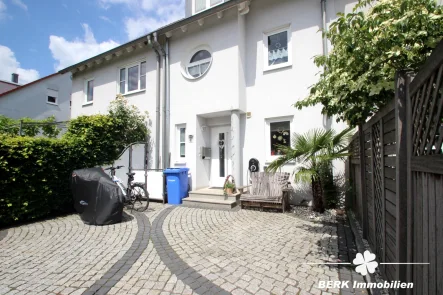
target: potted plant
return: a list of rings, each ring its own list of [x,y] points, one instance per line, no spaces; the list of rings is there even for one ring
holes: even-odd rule
[[[224,186],[224,189],[227,195],[232,195],[235,188],[235,184],[233,182],[229,181],[227,181]]]

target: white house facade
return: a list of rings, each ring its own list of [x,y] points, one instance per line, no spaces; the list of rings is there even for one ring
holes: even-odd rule
[[[54,115],[56,121],[67,121],[70,117],[71,78],[69,73],[65,74],[55,73],[30,83],[9,90],[0,94],[0,114],[10,118],[17,119],[28,117],[34,119],[44,119]]]
[[[233,175],[238,185],[247,184],[248,162],[252,157],[259,161],[261,171],[280,154],[276,144],[290,144],[293,133],[302,133],[314,128],[333,128],[340,129],[345,127],[322,115],[320,107],[297,110],[291,105],[308,95],[310,86],[317,82],[319,69],[313,64],[313,57],[327,52],[328,46],[319,30],[333,20],[338,12],[350,12],[357,2],[346,0],[274,0],[232,1],[212,0],[186,0],[186,18],[112,50],[63,70],[73,74],[71,117],[87,114],[104,113],[118,93],[125,95],[132,104],[150,112],[153,149],[151,168],[188,167],[192,174],[192,188],[221,187],[227,175]],[[283,169],[291,172],[295,166],[289,165]]]

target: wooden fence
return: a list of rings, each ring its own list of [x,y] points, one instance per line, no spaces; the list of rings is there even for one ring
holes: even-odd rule
[[[360,126],[351,143],[352,155],[349,160],[347,168],[353,192],[347,200],[347,204],[354,213],[363,228],[363,232],[377,258],[381,272],[386,280],[391,281],[414,282],[413,290],[398,290],[398,294],[443,294],[443,152],[442,148],[443,134],[443,41],[438,46],[425,64],[415,76],[402,72],[396,75],[396,91],[394,99],[367,122]],[[430,264],[420,265],[401,264],[410,262]]]

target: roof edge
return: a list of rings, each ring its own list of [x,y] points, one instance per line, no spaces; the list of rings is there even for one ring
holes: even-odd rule
[[[228,1],[201,12],[180,20],[159,28],[156,30],[121,45],[112,49],[75,64],[63,69],[58,72],[63,74],[93,61],[104,57],[122,50],[126,47],[140,43],[146,41],[147,36],[157,33],[159,35],[165,35],[166,33],[179,28],[186,25],[193,23],[200,19],[213,15],[217,13],[231,8],[245,2],[249,2],[251,0],[230,0]]]

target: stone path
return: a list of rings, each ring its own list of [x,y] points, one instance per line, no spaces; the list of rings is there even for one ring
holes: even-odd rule
[[[235,212],[164,206],[153,203],[149,212],[128,217],[120,224],[98,227],[84,225],[77,215],[73,215],[22,226],[0,232],[0,285],[0,294],[188,294],[339,294],[339,289],[318,289],[320,280],[334,281],[339,279],[339,272],[335,266],[304,264],[336,261],[339,254],[336,224],[320,224],[289,214],[240,210]]]

